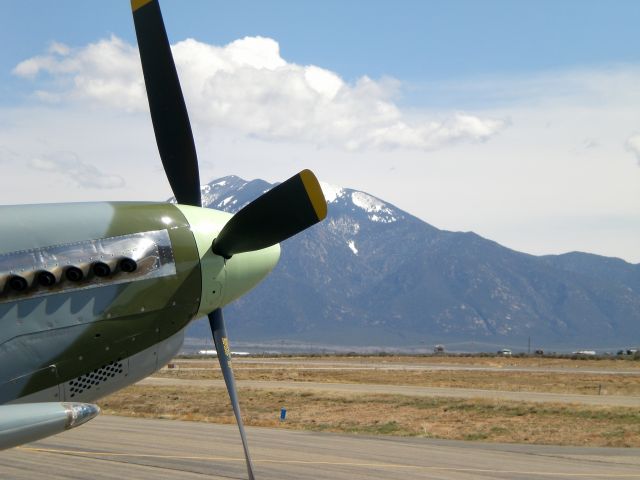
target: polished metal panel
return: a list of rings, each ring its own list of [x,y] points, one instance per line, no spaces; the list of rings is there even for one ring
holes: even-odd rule
[[[12,252],[0,254],[0,303],[63,292],[85,289],[175,275],[176,269],[173,251],[168,231],[165,229],[118,236]],[[96,262],[103,262],[114,267],[114,273],[105,277],[99,277],[91,273],[91,265]],[[29,284],[29,288],[21,292],[12,291],[8,285],[8,280],[15,275],[25,278]],[[51,272],[59,282],[52,286],[41,286],[35,280],[37,273],[43,271]],[[132,272],[121,272],[117,270],[118,260],[129,257],[137,262],[137,269]],[[65,278],[64,271],[71,266],[80,268],[85,275],[81,281],[72,282]]]

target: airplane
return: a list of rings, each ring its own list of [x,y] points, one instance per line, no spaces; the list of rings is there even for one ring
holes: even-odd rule
[[[204,349],[206,350],[201,350],[197,351],[198,355],[211,356],[216,356],[218,352],[214,349]],[[251,352],[244,352],[232,351],[230,352],[232,356],[249,356]]]
[[[136,382],[164,366],[182,347],[185,327],[193,320],[207,314],[220,364],[243,445],[249,478],[255,478],[238,402],[222,308],[252,289],[277,265],[281,242],[326,218],[327,204],[316,176],[306,169],[266,192],[234,215],[202,207],[198,163],[191,127],[161,13],[158,0],[130,0],[153,127],[161,160],[177,203],[117,202],[0,206],[0,440],[2,450],[80,426],[98,414],[99,408],[91,402]]]

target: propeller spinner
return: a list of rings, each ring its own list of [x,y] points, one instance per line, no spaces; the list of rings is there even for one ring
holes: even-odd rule
[[[131,0],[132,11],[156,142],[166,175],[178,204],[201,207],[200,181],[196,150],[187,111],[158,2],[154,0]],[[312,171],[305,170],[273,188],[244,207],[227,222],[212,243],[212,253],[229,259],[232,255],[266,248],[275,245],[324,219],[327,213],[327,205],[318,181]],[[240,432],[246,459],[249,479],[253,480],[253,470],[241,416],[230,358],[230,351],[221,309],[217,308],[208,315],[220,364]]]

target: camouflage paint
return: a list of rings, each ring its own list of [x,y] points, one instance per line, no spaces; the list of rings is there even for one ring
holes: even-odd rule
[[[228,219],[228,214],[211,210],[160,203],[113,203],[7,206],[0,207],[0,253],[163,229],[167,229],[172,246],[176,269],[176,275],[19,300],[0,304],[0,403],[5,403],[73,379],[115,360],[127,358],[168,338],[180,331],[193,319],[228,303],[252,288],[276,265],[279,255],[279,246],[235,256],[227,262],[210,252],[211,242]]]

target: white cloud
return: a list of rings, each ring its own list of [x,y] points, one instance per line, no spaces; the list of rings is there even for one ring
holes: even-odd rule
[[[27,164],[34,169],[59,175],[72,181],[76,186],[84,188],[101,189],[109,189],[120,188],[125,185],[124,179],[118,175],[106,174],[93,165],[80,161],[75,153],[71,152],[57,152],[33,158]]]
[[[247,37],[220,47],[188,39],[173,46],[173,51],[192,120],[209,129],[217,127],[230,128],[257,138],[310,143],[320,146],[338,147],[349,150],[380,150],[401,148],[423,150],[433,150],[456,142],[483,142],[505,127],[503,120],[481,118],[467,113],[458,113],[442,118],[428,118],[424,115],[410,115],[400,109],[391,99],[398,89],[398,82],[388,79],[377,81],[364,76],[352,84],[346,82],[335,73],[317,66],[303,66],[287,62],[280,56],[279,45],[275,40],[259,37]],[[58,102],[68,98],[82,103],[88,101],[130,111],[146,110],[147,106],[137,48],[114,36],[77,49],[54,43],[47,54],[27,59],[15,67],[14,74],[27,79],[45,80],[47,88],[37,88],[36,97],[48,102]]]
[[[333,184],[364,190],[443,229],[473,231],[516,249],[537,254],[582,250],[640,261],[637,245],[640,234],[640,171],[635,160],[640,154],[640,119],[636,107],[640,102],[640,66],[625,65],[531,73],[524,76],[497,75],[486,79],[464,78],[421,86],[402,84],[406,109],[397,103],[400,81],[364,77],[352,83],[323,68],[289,64],[280,57],[277,42],[265,39],[246,39],[220,48],[189,40],[173,47],[196,136],[202,183],[227,174],[278,181],[305,167],[313,170],[318,177]],[[136,48],[114,38],[78,49],[58,45],[15,70],[25,78],[32,77],[41,102],[0,109],[0,162],[5,166],[0,179],[0,201],[18,203],[111,200],[160,200],[172,196],[159,160],[147,109]],[[59,178],[65,168],[46,152],[74,151],[84,162],[126,177],[127,189],[51,188],[52,181],[74,186],[79,180]],[[129,66],[116,74],[105,65],[98,68],[89,51]],[[514,119],[498,136],[489,136],[499,128],[486,119]],[[122,96],[109,84],[128,88]],[[28,159],[40,159],[39,168],[28,165]],[[458,141],[457,148],[438,148]]]
[[[626,140],[625,145],[626,149],[633,154],[636,158],[640,167],[640,134],[636,133],[631,136]]]
[[[13,71],[15,75],[33,80],[41,74],[48,74],[49,89],[41,89],[36,92],[37,97],[46,101],[66,99],[84,100],[89,99],[112,106],[129,110],[139,110],[145,108],[144,87],[142,81],[142,74],[137,49],[112,35],[110,39],[90,44],[82,48],[74,49],[59,43],[52,43],[47,55],[33,57],[18,64]]]
[[[532,107],[540,109],[554,109],[557,105],[607,109],[614,105],[625,106],[629,100],[638,100],[640,96],[640,86],[637,81],[640,76],[640,65],[626,64],[612,64],[597,66],[568,68],[508,75],[487,74],[487,75],[412,85],[412,89],[422,92],[428,97],[431,107],[437,104],[441,107],[467,105],[475,105],[483,109],[507,107],[511,109]]]
[[[13,150],[2,145],[0,145],[0,163],[8,163],[10,164],[14,162],[19,158],[19,154]]]

